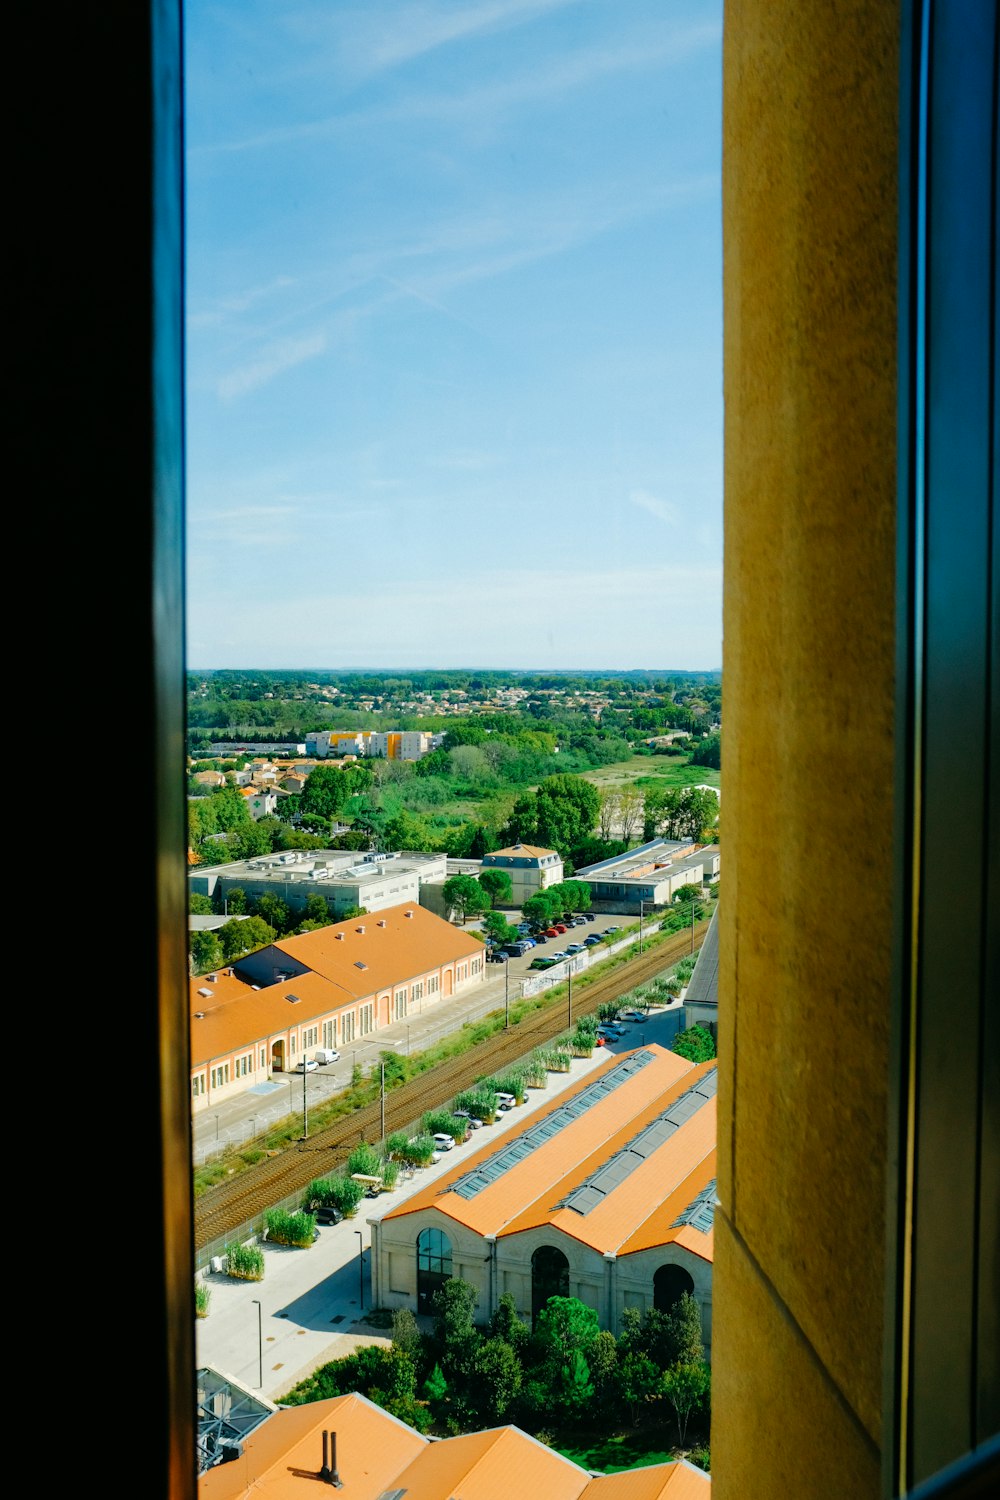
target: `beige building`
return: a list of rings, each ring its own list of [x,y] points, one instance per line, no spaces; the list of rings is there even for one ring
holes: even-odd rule
[[[527,1110],[520,1133],[486,1145],[452,1171],[371,1224],[375,1305],[431,1313],[435,1291],[452,1275],[471,1283],[479,1294],[478,1317],[488,1319],[505,1293],[512,1294],[520,1316],[531,1322],[551,1295],[575,1296],[597,1312],[601,1327],[619,1333],[623,1309],[669,1308],[685,1290],[700,1303],[706,1352],[711,1348],[711,1293],[716,1166],[715,1063],[695,1064],[654,1044],[608,1060],[547,1106]]]
[[[225,969],[190,980],[191,1095],[194,1114],[270,1079],[272,1072],[286,1072],[321,1047],[341,1050],[410,1015],[418,1014],[484,981],[484,946],[413,902],[387,910],[379,915],[336,924],[285,939],[249,955]]]
[[[518,842],[512,846],[484,855],[481,861],[481,869],[502,869],[510,876],[513,886],[513,903],[518,906],[522,905],[524,900],[542,890],[563,880],[563,861],[556,851]]]

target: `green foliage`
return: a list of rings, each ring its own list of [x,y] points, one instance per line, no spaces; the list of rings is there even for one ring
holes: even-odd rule
[[[675,1039],[671,1050],[695,1063],[703,1062],[716,1057],[716,1048],[714,1040],[710,1032],[698,1024],[680,1032]]]
[[[191,964],[193,974],[200,975],[212,971],[222,966],[224,959],[223,949],[216,934],[210,931],[192,931],[189,936]]]
[[[490,900],[484,889],[476,878],[468,875],[458,874],[446,879],[442,888],[442,899],[446,908],[459,911],[463,924],[470,917],[489,910]]]
[[[710,1389],[710,1368],[704,1360],[678,1363],[665,1372],[661,1381],[661,1390],[674,1410],[677,1422],[679,1443],[683,1445],[691,1412],[708,1400]]]
[[[229,1277],[236,1279],[258,1281],[263,1279],[264,1275],[265,1260],[263,1252],[258,1246],[235,1243],[226,1247],[226,1272]]]
[[[500,912],[487,912],[482,921],[482,932],[501,946],[514,941],[519,936],[517,928],[512,924]]]
[[[195,1307],[196,1317],[205,1319],[208,1315],[211,1299],[211,1287],[201,1279],[196,1279],[194,1286]]]
[[[455,1277],[448,1280],[436,1293],[433,1302],[435,1317],[433,1343],[438,1362],[449,1381],[468,1377],[473,1354],[479,1337],[473,1321],[473,1315],[478,1303],[478,1292],[475,1287],[460,1278]]]
[[[214,908],[211,898],[204,894],[192,891],[189,895],[189,913],[197,915],[215,915]]]
[[[497,1111],[496,1093],[492,1088],[483,1087],[472,1090],[467,1090],[459,1094],[454,1101],[454,1110],[466,1110],[474,1118],[480,1119],[486,1124],[491,1124],[495,1119]]]
[[[228,921],[219,929],[218,936],[221,942],[226,962],[231,962],[245,954],[266,946],[274,941],[276,934],[260,917],[250,916],[245,919]]]
[[[422,1360],[422,1336],[414,1314],[410,1309],[405,1307],[394,1310],[392,1316],[392,1347],[409,1358],[415,1369],[419,1368]]]
[[[347,1174],[359,1173],[371,1176],[379,1175],[382,1159],[381,1155],[374,1147],[367,1143],[361,1142],[352,1149],[347,1158]]]
[[[460,1143],[465,1137],[468,1128],[465,1121],[457,1118],[451,1113],[447,1111],[432,1111],[425,1114],[422,1121],[422,1130],[430,1136],[439,1133],[451,1135],[456,1143]]]
[[[690,764],[721,769],[721,733],[715,733],[697,741],[690,757]]]
[[[402,1160],[413,1166],[426,1166],[431,1162],[436,1149],[431,1135],[424,1133],[408,1139],[401,1157]]]
[[[312,1214],[306,1211],[291,1213],[281,1209],[271,1209],[264,1214],[266,1238],[270,1242],[303,1248],[311,1247],[314,1242],[315,1218]]]
[[[493,908],[499,905],[510,906],[513,902],[513,885],[512,880],[508,872],[499,868],[485,868],[477,879]]]

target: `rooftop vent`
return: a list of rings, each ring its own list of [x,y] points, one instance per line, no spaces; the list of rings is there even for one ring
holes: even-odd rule
[[[377,926],[384,928],[388,925],[386,919],[378,919]]]
[[[204,1019],[206,1014],[204,1011],[199,1011],[195,1013],[195,1019]]]
[[[208,988],[200,987],[197,992],[199,995],[205,998],[211,998],[213,992]]]
[[[206,982],[210,984],[217,982],[218,974],[213,972],[206,976]]]
[[[355,931],[359,934],[364,934],[366,929],[364,925],[356,927]]]
[[[301,1003],[300,997],[292,993],[288,993],[285,997],[288,1002],[294,1004]]]
[[[334,935],[336,940],[341,941],[346,940],[346,936],[343,932],[339,932]]]
[[[364,962],[359,960],[355,962],[355,967],[359,968],[359,970],[366,970],[368,966]]]
[[[412,918],[413,914],[413,910],[408,910],[403,914],[407,919]]]

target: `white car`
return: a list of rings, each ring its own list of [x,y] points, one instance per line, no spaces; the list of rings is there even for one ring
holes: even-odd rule
[[[294,1065],[292,1071],[298,1073],[307,1073],[318,1070],[319,1064],[313,1059],[306,1059]]]
[[[455,1148],[455,1144],[454,1137],[447,1133],[439,1132],[433,1135],[434,1146],[437,1151],[449,1151]]]
[[[340,1052],[332,1048],[320,1048],[314,1053],[315,1060],[318,1065],[323,1065],[335,1063],[340,1059]]]

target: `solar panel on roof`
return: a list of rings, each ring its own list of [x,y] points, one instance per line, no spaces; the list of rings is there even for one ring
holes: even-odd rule
[[[515,1142],[500,1148],[495,1155],[478,1164],[474,1170],[456,1181],[450,1189],[465,1199],[473,1197],[496,1180],[532,1150],[551,1139],[600,1100],[609,1094],[653,1060],[653,1053],[644,1049],[627,1057],[536,1125],[530,1126]]]
[[[687,1090],[658,1117],[600,1167],[564,1201],[563,1206],[583,1214],[588,1213],[635,1170],[687,1120],[716,1093],[717,1069],[713,1069]],[[711,1213],[714,1218],[714,1184]]]
[[[717,1198],[717,1180],[713,1178],[688,1206],[674,1220],[671,1227],[677,1227],[688,1224],[706,1234],[712,1229]]]

